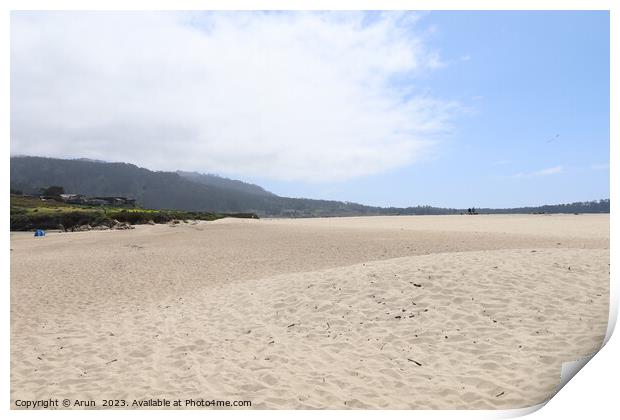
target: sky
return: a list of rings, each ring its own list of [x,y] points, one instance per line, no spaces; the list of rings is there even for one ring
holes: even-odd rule
[[[216,174],[255,183],[282,196],[344,200],[379,206],[512,207],[609,198],[609,13],[604,11],[484,12],[479,11],[425,12],[13,12],[11,16],[11,154],[130,162],[154,170],[185,170]]]

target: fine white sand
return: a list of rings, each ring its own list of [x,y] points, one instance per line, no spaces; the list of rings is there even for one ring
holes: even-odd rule
[[[11,233],[11,401],[55,398],[102,399],[194,398],[253,401],[253,408],[440,408],[517,408],[536,404],[550,398],[559,382],[561,364],[597,351],[606,332],[609,297],[609,217],[605,215],[516,215],[512,216],[440,216],[267,220],[225,220],[195,224],[140,226],[133,230],[49,234],[36,240],[31,233]]]

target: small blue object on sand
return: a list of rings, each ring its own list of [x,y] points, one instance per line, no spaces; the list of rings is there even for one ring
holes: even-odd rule
[[[34,234],[35,237],[44,237],[45,235],[45,231],[41,229],[37,229]]]

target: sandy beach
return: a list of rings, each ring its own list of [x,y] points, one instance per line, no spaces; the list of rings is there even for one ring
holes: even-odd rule
[[[137,226],[135,230],[50,233],[44,238],[34,238],[31,232],[11,232],[11,408],[17,408],[14,401],[65,398],[101,401],[105,399],[143,400],[152,398],[226,400],[250,400],[253,408],[482,409],[517,408],[535,405],[551,397],[560,380],[561,364],[598,351],[606,332],[609,300],[609,215],[571,215],[411,216],[301,219],[234,219],[174,225]]]

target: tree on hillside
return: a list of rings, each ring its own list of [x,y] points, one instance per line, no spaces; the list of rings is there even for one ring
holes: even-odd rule
[[[51,187],[43,188],[41,190],[41,195],[48,196],[60,196],[60,195],[65,193],[64,187],[60,186],[49,186]]]

